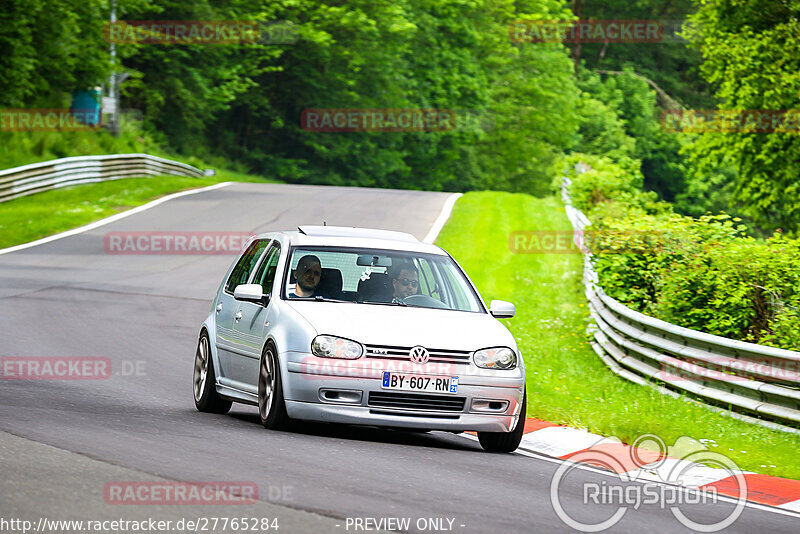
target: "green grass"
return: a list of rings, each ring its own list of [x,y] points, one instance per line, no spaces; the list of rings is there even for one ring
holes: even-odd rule
[[[270,182],[263,178],[236,172],[222,170],[213,177],[198,178],[170,176],[125,179],[75,186],[48,191],[0,203],[0,249],[34,240],[78,227],[148,202],[166,194],[202,187],[225,181]]]
[[[589,317],[581,279],[582,259],[579,254],[513,254],[507,242],[512,231],[572,230],[560,202],[553,198],[540,199],[528,195],[493,192],[466,193],[457,203],[452,215],[436,242],[451,253],[466,269],[486,300],[499,299],[515,302],[517,311],[515,318],[504,321],[516,338],[524,358],[527,372],[528,416],[584,429],[595,433],[616,437],[629,444],[643,434],[651,433],[661,437],[669,447],[680,438],[710,439],[709,448],[728,457],[744,470],[800,480],[800,436],[775,431],[720,415],[703,406],[662,395],[652,389],[623,380],[610,371],[590,347],[585,331]]]

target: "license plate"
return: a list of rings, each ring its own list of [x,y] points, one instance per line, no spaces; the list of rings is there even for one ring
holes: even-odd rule
[[[403,391],[448,394],[457,394],[458,388],[458,376],[447,377],[425,376],[388,372],[383,372],[382,387],[384,389]]]

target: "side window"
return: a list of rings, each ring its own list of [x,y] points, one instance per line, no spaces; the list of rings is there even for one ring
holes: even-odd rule
[[[470,309],[469,302],[465,294],[464,289],[456,280],[452,271],[443,267],[444,278],[449,290],[454,298],[455,304],[457,309],[461,309],[463,310]]]
[[[435,266],[436,270],[440,272],[445,291],[450,301],[451,308],[460,310],[477,312],[481,311],[477,298],[473,298],[473,293],[466,279],[457,275],[457,266],[454,264],[446,264],[443,262],[438,262]]]
[[[444,301],[441,291],[440,283],[438,284],[431,265],[429,261],[425,259],[420,259],[418,260],[420,279],[420,293],[433,297],[440,301]]]
[[[254,277],[253,283],[262,285],[264,294],[272,293],[272,289],[278,262],[280,255],[280,245],[276,242],[269,250],[266,254],[264,259],[259,266]]]
[[[438,262],[434,262],[431,266],[436,286],[438,290],[438,298],[450,308],[456,308],[452,292],[452,289],[450,284],[443,273],[446,269]]]
[[[257,240],[250,245],[241,257],[232,271],[232,272],[224,289],[231,294],[238,285],[247,283],[248,278],[261,254],[271,240]]]

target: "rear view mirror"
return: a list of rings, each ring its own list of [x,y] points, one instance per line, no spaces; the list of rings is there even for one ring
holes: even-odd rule
[[[496,318],[510,318],[514,317],[515,313],[515,308],[514,304],[505,301],[497,300],[492,300],[490,304],[490,314]]]
[[[390,267],[392,263],[390,258],[386,256],[359,255],[357,259],[357,265],[360,266],[386,267]]]

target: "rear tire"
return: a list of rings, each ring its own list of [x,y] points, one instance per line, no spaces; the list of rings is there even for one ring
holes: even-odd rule
[[[199,338],[196,354],[193,378],[195,407],[201,412],[223,414],[227,413],[231,408],[232,402],[219,396],[216,390],[216,379],[208,334],[204,331]]]
[[[276,347],[269,341],[263,352],[259,368],[258,391],[258,398],[259,416],[262,424],[265,428],[273,430],[280,430],[288,427],[290,420],[287,413],[283,394],[279,362]]]
[[[515,428],[509,432],[478,432],[478,439],[483,449],[488,452],[494,452],[509,453],[515,451],[518,447],[521,441],[524,431],[526,412],[526,392],[524,392],[519,416]]]

